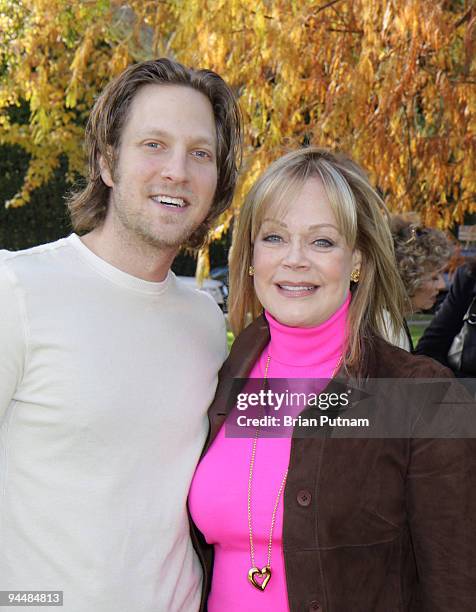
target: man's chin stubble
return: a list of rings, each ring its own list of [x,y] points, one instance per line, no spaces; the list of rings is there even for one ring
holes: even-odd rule
[[[173,236],[168,237],[166,230],[160,235],[155,235],[146,231],[136,231],[136,234],[142,242],[146,243],[148,246],[158,250],[170,250],[174,249],[178,250],[189,238],[197,228],[195,227],[189,230],[179,233]]]

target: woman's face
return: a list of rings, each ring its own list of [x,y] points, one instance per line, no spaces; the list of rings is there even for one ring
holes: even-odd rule
[[[411,298],[411,303],[413,312],[430,309],[435,303],[438,293],[447,287],[446,286],[443,275],[442,270],[437,270],[432,272],[428,272],[423,278],[423,282]]]
[[[254,243],[253,264],[255,269],[254,286],[256,294],[263,307],[282,324],[297,327],[312,327],[324,322],[344,303],[349,290],[351,270],[360,267],[361,257],[359,252],[350,248],[340,231],[325,190],[320,180],[316,178],[310,178],[281,214],[270,204]]]

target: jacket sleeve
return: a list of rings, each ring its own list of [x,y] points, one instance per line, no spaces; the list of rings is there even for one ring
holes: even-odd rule
[[[0,253],[0,381],[0,424],[3,420],[7,410],[14,396],[23,375],[25,357],[26,337],[24,314],[20,292],[13,275],[2,258]]]
[[[476,279],[470,275],[467,266],[462,266],[457,271],[453,282],[446,298],[429,325],[426,329],[416,348],[415,353],[429,356],[448,367],[447,354],[454,338],[461,330],[464,316],[471,302],[475,290]]]
[[[476,495],[476,439],[421,439],[412,441],[410,466],[407,478],[407,509],[420,586],[420,612],[446,612],[451,609],[460,612],[474,612],[476,608]]]

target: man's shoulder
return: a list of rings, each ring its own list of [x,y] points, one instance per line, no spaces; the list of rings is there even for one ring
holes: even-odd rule
[[[201,353],[207,356],[207,360],[215,360],[218,355],[217,371],[226,357],[226,324],[224,315],[212,296],[201,290],[188,286],[173,275],[173,286],[170,295],[172,300],[174,321],[177,321],[177,315],[180,319],[181,325],[188,335],[189,347],[193,346]]]
[[[61,238],[59,240],[16,251],[12,251],[0,249],[0,264],[3,265],[13,266],[34,265],[43,261],[53,254],[57,255],[62,250],[69,246],[69,238]]]
[[[54,242],[40,245],[30,248],[17,251],[0,250],[0,295],[3,305],[9,298],[19,304],[24,302],[26,294],[31,297],[36,296],[43,302],[45,298],[53,298],[61,292],[65,285],[65,280],[69,277],[74,266],[71,259],[66,256],[68,249],[68,239],[61,239]]]
[[[459,267],[455,273],[451,287],[451,290],[457,299],[462,297],[471,296],[476,293],[476,261],[472,261],[472,262]]]
[[[214,313],[217,315],[222,315],[222,312],[213,297],[208,293],[191,284],[184,282],[181,278],[174,275],[175,289],[177,297],[194,309],[203,310],[203,312],[207,314]]]
[[[2,314],[5,320],[20,325],[20,317],[22,321],[31,313],[26,304],[31,305],[30,299],[40,296],[42,303],[45,297],[52,300],[57,296],[63,285],[64,273],[60,278],[52,271],[56,268],[52,261],[59,258],[47,256],[52,253],[58,253],[61,248],[67,244],[67,239],[62,239],[55,242],[36,246],[31,248],[16,251],[0,250],[0,302],[2,306]]]

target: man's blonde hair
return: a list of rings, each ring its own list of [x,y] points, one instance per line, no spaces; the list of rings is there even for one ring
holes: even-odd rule
[[[187,246],[194,248],[200,247],[204,242],[208,231],[213,223],[231,204],[238,174],[238,168],[241,158],[241,114],[235,95],[227,83],[213,71],[191,69],[169,58],[161,58],[135,64],[129,67],[108,84],[95,103],[86,128],[85,144],[89,162],[89,170],[85,187],[70,193],[67,202],[74,230],[79,233],[90,231],[104,223],[111,189],[101,179],[100,157],[104,157],[113,176],[117,161],[121,137],[135,97],[142,88],[148,85],[179,85],[192,88],[206,96],[212,106],[217,136],[217,165],[218,177],[216,191],[207,217],[188,239]]]

